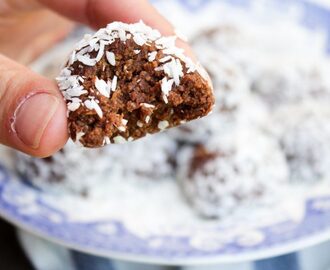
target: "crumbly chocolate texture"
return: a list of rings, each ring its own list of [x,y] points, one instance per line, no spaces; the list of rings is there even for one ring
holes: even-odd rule
[[[214,103],[214,99],[211,86],[203,74],[174,44],[175,38],[171,37],[165,38],[160,36],[159,32],[148,27],[141,22],[131,25],[119,23],[111,24],[106,28],[100,30],[93,36],[85,37],[71,56],[70,60],[58,79],[59,85],[68,105],[69,132],[72,139],[86,147],[98,147],[111,143],[121,143],[135,140],[149,134],[154,133],[209,114]]]

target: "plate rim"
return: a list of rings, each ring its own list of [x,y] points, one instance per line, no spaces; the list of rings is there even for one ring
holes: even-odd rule
[[[323,231],[307,237],[303,237],[303,239],[293,240],[291,242],[278,246],[268,248],[263,250],[243,252],[242,254],[226,255],[214,255],[189,258],[172,258],[150,255],[136,255],[113,251],[109,251],[88,247],[87,248],[69,241],[54,237],[41,230],[21,222],[15,218],[10,216],[3,208],[0,208],[0,213],[1,217],[21,230],[41,238],[65,248],[85,253],[110,259],[121,260],[128,262],[151,264],[174,266],[187,266],[224,264],[237,263],[241,263],[274,257],[308,248],[320,244],[324,243],[330,240],[330,228]]]

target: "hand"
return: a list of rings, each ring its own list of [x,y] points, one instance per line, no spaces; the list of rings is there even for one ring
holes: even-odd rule
[[[1,54],[0,56],[0,143],[34,156],[45,157],[54,153],[64,146],[68,138],[66,114],[66,105],[55,82],[47,79],[33,72],[24,66]],[[103,27],[111,21],[138,22],[141,18],[147,24],[157,29],[165,35],[173,35],[173,27],[145,0],[25,0],[3,0],[0,4],[0,15],[20,16],[28,11],[33,12],[42,11],[47,8],[75,21],[89,25],[95,28]],[[192,55],[188,45],[182,41],[178,45],[185,48],[188,54]],[[29,40],[25,40],[26,48],[29,44]],[[37,27],[36,22],[33,27]]]

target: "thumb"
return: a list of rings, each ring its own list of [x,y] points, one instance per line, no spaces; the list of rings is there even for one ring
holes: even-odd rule
[[[41,157],[49,156],[61,148],[65,143],[68,136],[67,131],[66,108],[65,103],[55,83],[34,73],[25,67],[20,65],[5,57],[0,55],[0,143],[19,150],[31,155]]]

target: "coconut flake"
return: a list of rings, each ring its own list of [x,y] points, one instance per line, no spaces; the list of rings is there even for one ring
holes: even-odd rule
[[[166,121],[160,121],[158,124],[158,128],[161,130],[163,130],[167,128],[168,126],[169,128],[169,122],[165,120]]]
[[[95,51],[99,52],[98,51],[100,50],[100,46],[99,43],[96,43],[93,47],[89,47],[88,50],[89,53]]]
[[[93,66],[98,62],[94,59],[91,59],[88,55],[77,55],[77,60],[82,63],[88,66]]]
[[[76,134],[75,142],[80,142],[80,141],[85,134],[85,133],[81,131],[77,133]]]
[[[79,102],[70,102],[72,103],[68,103],[67,107],[69,111],[76,111],[78,108],[79,110],[80,104]]]
[[[160,59],[159,58],[159,62],[163,63],[168,61],[172,59],[172,56],[166,56],[164,57]]]
[[[106,54],[107,61],[113,66],[114,66],[116,65],[115,54],[112,52],[107,51]]]
[[[167,37],[162,37],[155,41],[156,45],[157,48],[159,49],[163,49],[168,48],[175,47],[175,45],[176,37],[174,36],[171,36]]]
[[[98,62],[100,61],[104,54],[105,49],[105,45],[106,45],[104,41],[100,41],[100,46],[97,56],[96,55],[95,61]]]
[[[105,144],[107,145],[111,144],[110,138],[109,137],[105,137],[104,140]]]
[[[167,96],[170,94],[168,93],[172,90],[173,82],[174,84],[174,79],[167,80],[167,79],[165,76],[162,80],[161,86],[161,90],[163,94],[163,98],[165,102],[166,103],[168,103]],[[165,100],[164,98],[165,96],[166,98]]]
[[[118,129],[119,131],[124,132],[126,131],[126,127],[124,126],[119,126]]]
[[[94,48],[97,43],[99,40],[97,37],[95,37],[91,39],[90,40],[88,43],[90,47]]]
[[[65,77],[70,76],[71,76],[71,70],[67,67],[66,67],[63,69],[62,70],[60,74],[60,78],[64,78],[65,80]]]
[[[155,70],[156,71],[163,71],[164,69],[164,67],[162,66],[158,66],[160,67],[156,67]]]
[[[98,114],[99,118],[103,118],[103,113],[100,107],[94,99],[90,100],[86,100],[84,103],[84,105],[85,105],[87,109],[92,110],[96,110],[94,111]]]
[[[139,34],[134,34],[133,39],[134,41],[137,45],[142,46],[146,43],[146,39],[141,36],[143,35]]]
[[[184,74],[183,73],[183,68],[181,63],[179,59],[176,59],[176,65],[175,69],[173,66],[174,69],[173,74],[173,78],[175,82],[176,85],[178,86],[180,83],[180,76],[181,78]]]
[[[162,96],[165,103],[167,104],[168,103],[168,99],[166,95],[162,94],[164,95]]]
[[[125,42],[126,40],[126,31],[123,29],[119,29],[118,31],[119,37],[122,42]]]
[[[155,60],[157,55],[157,51],[152,52],[148,53],[148,61],[151,62]]]
[[[113,78],[111,86],[111,90],[114,91],[116,90],[117,86],[117,81],[118,79],[116,75],[113,77]]]
[[[141,103],[140,106],[144,106],[146,108],[155,108],[155,105],[154,105],[147,103]]]
[[[128,120],[124,119],[121,120],[122,125],[118,127],[118,130],[122,132],[125,132],[127,129],[126,124],[127,126]]]
[[[82,95],[86,94],[89,92],[86,90],[84,90],[83,86],[80,86],[76,87],[67,89],[65,93],[69,96],[72,97],[78,97]]]
[[[90,52],[94,50],[92,49],[94,48],[90,47],[86,46],[88,47],[83,48],[75,53],[78,55],[85,55]]]
[[[96,77],[95,82],[95,86],[98,91],[104,96],[108,98],[110,97],[110,89],[108,83],[107,83],[103,80]]]
[[[123,137],[119,135],[113,138],[115,144],[122,144],[126,142],[126,139]]]
[[[180,77],[184,76],[183,75],[183,68],[179,59],[174,59],[173,57],[172,61],[168,62],[163,65],[165,74],[169,77],[174,79],[175,84],[178,86],[180,83]]]
[[[76,57],[76,51],[73,51],[71,55],[70,54],[69,65],[71,65],[77,60]]]

